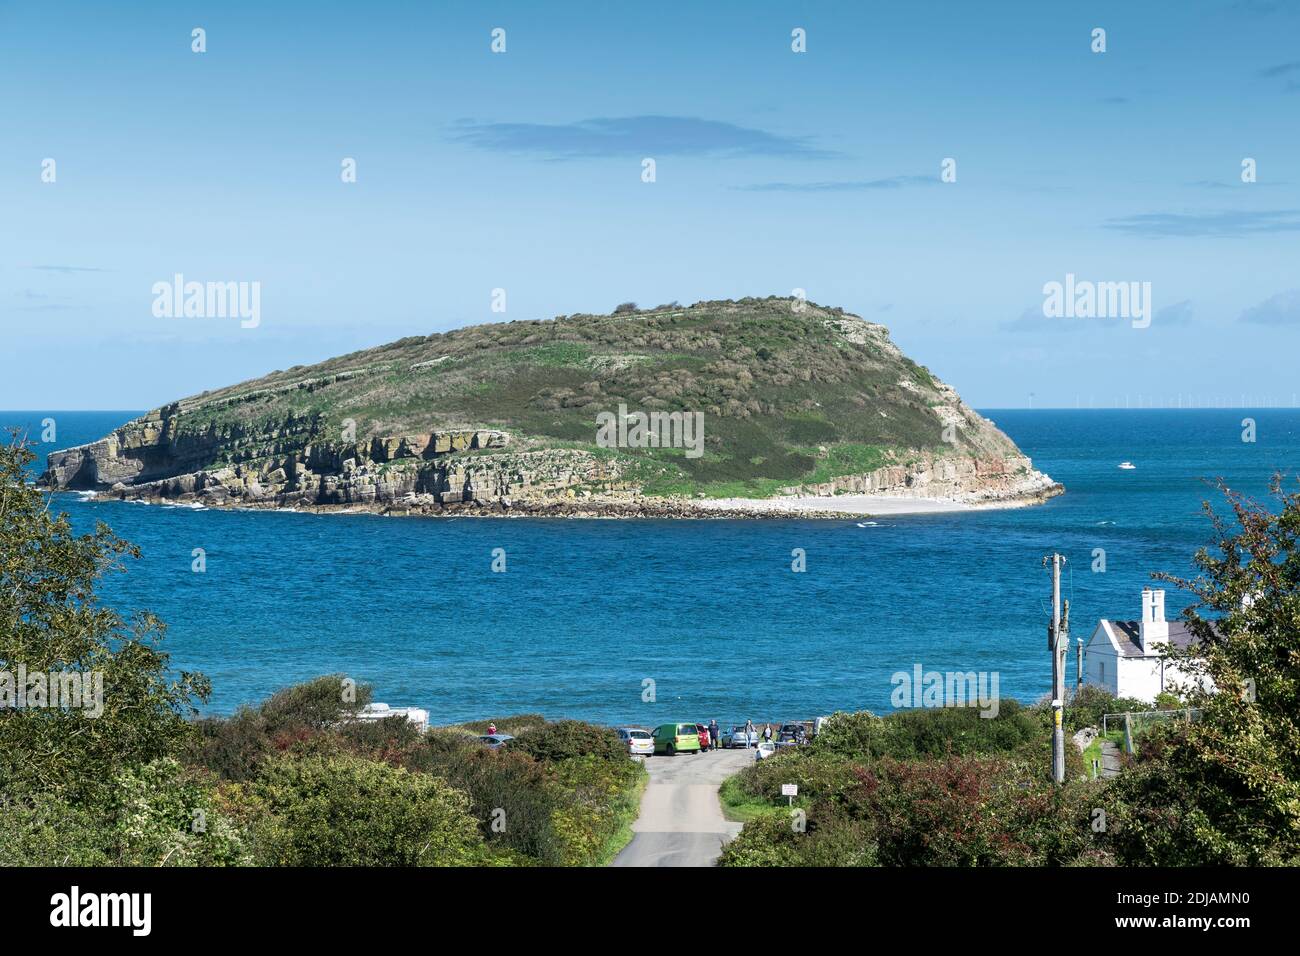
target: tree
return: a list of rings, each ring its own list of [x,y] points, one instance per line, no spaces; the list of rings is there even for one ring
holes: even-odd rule
[[[1197,575],[1189,580],[1165,574],[1156,576],[1194,594],[1197,600],[1184,614],[1196,648],[1171,655],[1195,677],[1211,677],[1218,692],[1188,688],[1189,703],[1202,709],[1199,722],[1173,725],[1147,738],[1137,763],[1116,780],[1111,794],[1119,803],[1115,841],[1121,863],[1178,865],[1207,864],[1255,865],[1300,862],[1300,587],[1300,494],[1286,492],[1278,475],[1270,487],[1277,510],[1220,485],[1230,513],[1221,515],[1205,504],[1215,535],[1215,544],[1196,553]]]
[[[129,622],[99,603],[95,588],[105,574],[123,567],[123,558],[139,556],[138,549],[118,538],[101,522],[91,534],[75,534],[66,514],[52,515],[45,494],[28,482],[27,468],[36,458],[17,434],[0,446],[0,789],[13,805],[52,795],[79,805],[96,801],[110,794],[118,771],[172,755],[191,731],[184,717],[209,696],[209,682],[198,673],[168,674],[168,655],[159,649],[165,628],[154,616],[140,612]],[[16,706],[20,669],[28,675],[26,693],[36,675],[77,675],[88,695],[100,680],[102,692],[92,706],[55,707],[33,693],[24,706]]]

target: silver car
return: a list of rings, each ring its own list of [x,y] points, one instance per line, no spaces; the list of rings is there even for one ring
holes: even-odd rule
[[[743,748],[756,746],[760,740],[757,730],[747,732],[743,725],[732,726],[728,733],[723,735],[724,746],[728,748]]]
[[[618,735],[627,748],[630,756],[650,756],[654,754],[654,741],[650,731],[641,728],[622,727],[617,729]]]

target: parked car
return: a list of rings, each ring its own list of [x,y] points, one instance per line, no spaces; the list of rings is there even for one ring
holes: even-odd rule
[[[755,755],[755,761],[766,759],[772,756],[776,753],[776,745],[767,741],[758,743]]]
[[[744,725],[736,725],[731,727],[728,733],[723,736],[724,747],[733,748],[742,748],[754,746],[759,742],[759,734],[757,730],[747,732]]]
[[[616,729],[618,734],[626,746],[630,755],[653,755],[655,749],[653,735],[646,729],[625,727]]]
[[[509,741],[514,739],[512,735],[497,733],[498,734],[482,735],[479,738],[480,742],[489,748],[494,750],[499,748]]]
[[[694,723],[667,723],[656,727],[653,733],[654,753],[672,755],[682,752],[699,753],[701,741],[698,729]]]
[[[792,721],[782,724],[776,742],[778,747],[798,746],[807,743],[810,735],[804,722]]]
[[[695,726],[699,735],[701,752],[707,752],[712,748],[713,744],[710,731],[706,725],[697,723]]]

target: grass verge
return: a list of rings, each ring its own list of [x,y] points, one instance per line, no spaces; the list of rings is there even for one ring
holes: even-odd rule
[[[635,785],[619,798],[616,808],[617,824],[614,830],[599,850],[594,866],[608,866],[613,860],[631,841],[634,835],[632,825],[639,816],[640,803],[649,780],[649,775],[642,764],[642,770]]]
[[[1098,736],[1092,742],[1082,753],[1086,773],[1091,780],[1092,774],[1093,761],[1097,761],[1097,765],[1100,769],[1102,758],[1102,752],[1101,748],[1104,737]]]
[[[773,804],[769,800],[746,792],[741,785],[738,775],[729,778],[722,783],[719,792],[719,796],[724,816],[729,820],[735,822],[748,823],[765,816],[780,815],[784,812],[784,808]]]

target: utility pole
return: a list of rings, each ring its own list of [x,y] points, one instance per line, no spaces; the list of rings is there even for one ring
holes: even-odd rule
[[[1065,654],[1068,648],[1068,601],[1063,615],[1060,592],[1060,569],[1066,558],[1054,552],[1050,557],[1052,564],[1052,617],[1048,632],[1048,647],[1052,654],[1053,757],[1052,762],[1053,780],[1058,784],[1063,784],[1065,767],[1063,717]],[[1043,562],[1045,567],[1049,558],[1044,557]]]

